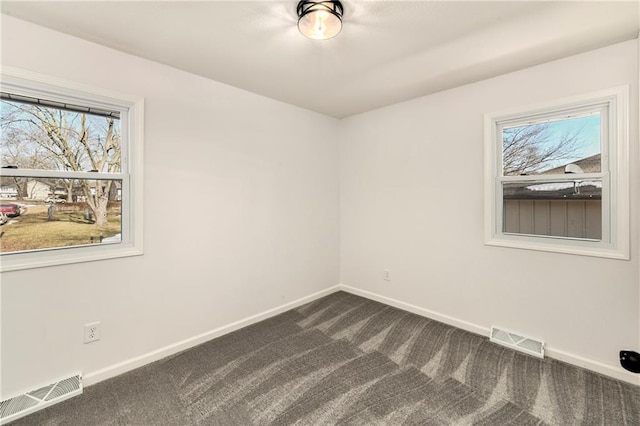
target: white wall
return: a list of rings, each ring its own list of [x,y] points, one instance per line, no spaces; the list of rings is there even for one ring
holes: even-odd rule
[[[2,342],[2,395],[11,395],[79,370],[90,376],[109,367],[309,295],[338,284],[339,238],[338,214],[339,172],[336,120],[39,27],[2,15],[2,64],[134,95],[145,97],[145,131],[144,256],[7,273],[1,274]],[[84,323],[102,321],[102,338],[98,343],[82,344]]]
[[[349,118],[341,121],[341,283],[448,317],[477,331],[496,325],[544,338],[552,355],[640,383],[637,377],[624,372],[618,365],[618,350],[640,347],[638,208],[639,204],[638,95],[638,48],[635,40],[413,100]],[[483,114],[521,105],[561,98],[625,84],[631,85],[631,261],[624,261],[485,246],[483,242]],[[391,269],[392,282],[383,281],[383,268]]]

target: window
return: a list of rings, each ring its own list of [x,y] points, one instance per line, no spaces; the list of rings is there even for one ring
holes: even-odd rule
[[[13,69],[2,68],[0,113],[0,270],[5,271],[142,254],[142,186],[143,100]]]
[[[485,244],[509,247],[625,259],[629,258],[628,135],[628,88],[624,87],[538,106],[485,115]]]

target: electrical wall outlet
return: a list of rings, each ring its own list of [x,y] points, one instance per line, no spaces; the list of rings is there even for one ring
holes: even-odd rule
[[[91,323],[85,324],[84,329],[84,343],[90,343],[96,341],[100,339],[100,322],[95,322]]]
[[[385,269],[383,272],[383,277],[385,281],[391,281],[391,273],[389,269]]]

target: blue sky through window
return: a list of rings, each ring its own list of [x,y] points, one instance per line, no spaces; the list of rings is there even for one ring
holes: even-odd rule
[[[580,149],[577,155],[576,160],[584,158],[597,154],[601,152],[600,129],[600,114],[592,114],[594,115],[585,116],[550,122],[549,125],[553,134],[560,136],[567,134],[578,133],[580,141],[579,145]]]
[[[505,170],[505,175],[512,175],[538,173],[581,160],[592,156],[601,153],[601,116],[598,111],[590,114],[570,117],[556,118],[547,121],[515,126],[505,127],[503,131],[503,158]]]

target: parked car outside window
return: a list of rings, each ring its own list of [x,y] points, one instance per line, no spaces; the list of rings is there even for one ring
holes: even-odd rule
[[[9,217],[16,217],[20,215],[21,214],[21,210],[19,205],[17,204],[10,203],[6,203],[4,204],[0,204],[0,213],[2,213]]]
[[[56,197],[49,197],[45,199],[45,203],[65,203],[66,201],[65,199]]]

